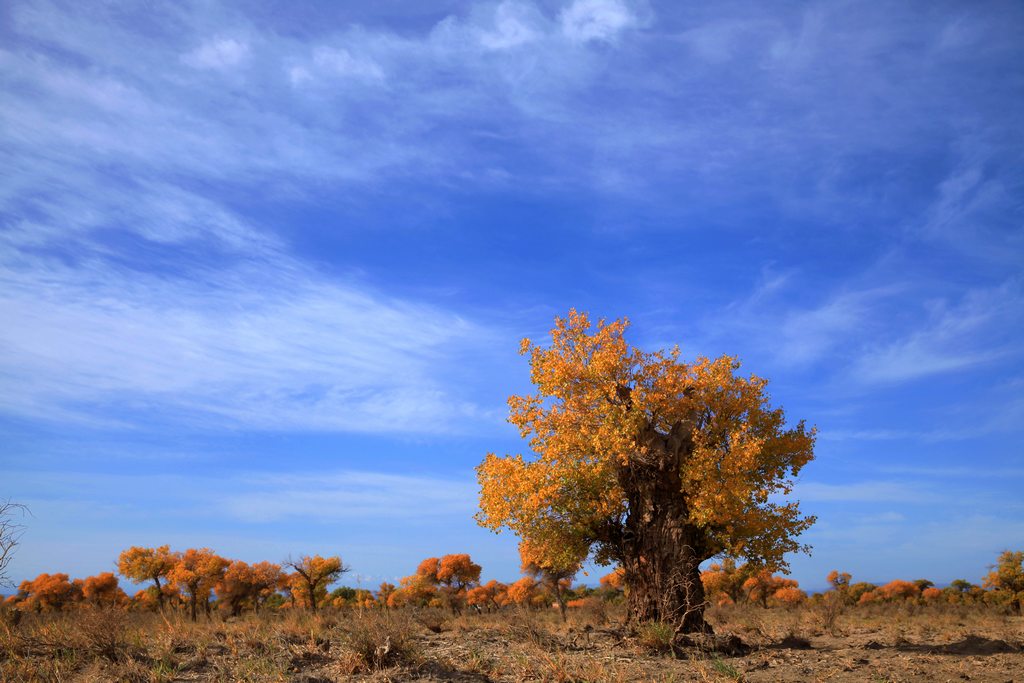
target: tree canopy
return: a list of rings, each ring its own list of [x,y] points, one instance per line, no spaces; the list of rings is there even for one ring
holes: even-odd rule
[[[624,563],[626,583],[635,587],[646,571],[637,559],[672,544],[688,546],[687,564],[718,555],[742,557],[758,565],[785,570],[787,553],[807,549],[796,539],[815,519],[801,514],[798,503],[780,500],[792,491],[795,476],[813,457],[815,432],[802,421],[788,427],[783,410],[770,405],[764,378],[738,375],[739,361],[729,356],[683,362],[679,350],[646,352],[628,345],[624,335],[629,323],[626,319],[592,323],[586,314],[571,310],[566,318],[556,318],[549,348],[523,339],[520,352],[529,357],[535,394],[509,397],[510,419],[533,450],[533,457],[488,455],[477,470],[481,490],[478,523],[494,530],[509,528],[555,565],[571,565],[593,552],[597,563]],[[688,567],[688,577],[678,577],[676,583],[699,581]],[[682,558],[664,556],[666,568]]]

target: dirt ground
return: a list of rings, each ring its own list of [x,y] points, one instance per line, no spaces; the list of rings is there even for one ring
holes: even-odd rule
[[[636,634],[627,634],[615,609],[580,610],[564,625],[555,614],[515,611],[494,614],[453,616],[439,612],[339,612],[317,615],[289,613],[190,623],[181,616],[88,611],[64,616],[29,615],[16,627],[0,627],[0,679],[6,681],[294,681],[314,683],[343,680],[382,681],[812,681],[1024,681],[1024,618],[999,613],[989,608],[884,606],[850,609],[831,617],[809,608],[767,610],[749,607],[712,608],[708,615],[718,634],[734,636],[731,653],[707,650],[708,643],[672,647],[670,633],[655,626]],[[728,650],[724,636],[718,647]]]

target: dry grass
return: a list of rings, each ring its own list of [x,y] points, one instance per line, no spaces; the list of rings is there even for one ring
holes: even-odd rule
[[[181,616],[84,610],[63,615],[25,615],[18,626],[0,619],[0,681],[301,681],[305,683],[342,680],[553,681],[714,681],[1015,680],[1024,669],[1024,620],[983,608],[896,606],[833,609],[826,605],[790,610],[743,607],[713,608],[707,616],[720,634],[735,634],[754,649],[748,655],[728,656],[696,647],[672,647],[671,629],[655,623],[632,635],[623,629],[621,607],[597,605],[574,611],[564,625],[555,613],[514,611],[456,616],[439,611],[333,612],[316,616],[300,612],[275,613],[193,623]]]

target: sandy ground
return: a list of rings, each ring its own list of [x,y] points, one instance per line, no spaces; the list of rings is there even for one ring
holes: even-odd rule
[[[728,654],[696,646],[671,647],[659,631],[628,635],[614,611],[573,614],[565,625],[555,615],[512,611],[499,614],[454,616],[437,613],[370,613],[288,614],[190,623],[179,615],[88,614],[27,619],[15,629],[0,630],[0,679],[6,681],[298,681],[309,683],[344,680],[393,681],[807,681],[1024,681],[1024,619],[981,608],[851,608],[826,627],[814,609],[783,610],[745,607],[711,610],[709,618],[719,634],[732,634],[744,643],[739,652]]]

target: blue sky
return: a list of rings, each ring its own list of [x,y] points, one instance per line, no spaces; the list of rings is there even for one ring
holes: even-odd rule
[[[30,505],[33,515],[10,573],[17,580],[57,569],[79,576],[110,570],[119,551],[131,545],[207,546],[250,562],[306,553],[341,554],[363,586],[410,573],[422,557],[469,550],[493,579],[517,578],[515,539],[476,528],[474,467],[486,453],[524,450],[506,417],[505,397],[530,388],[517,340],[542,337],[569,307],[632,320],[631,341],[646,348],[680,345],[685,356],[738,354],[747,369],[770,378],[773,401],[821,428],[816,459],[802,474],[795,494],[820,521],[805,537],[815,554],[791,559],[795,578],[815,589],[833,567],[853,572],[855,580],[979,578],[1001,549],[1024,547],[1024,366],[1020,331],[1024,326],[1024,8],[1016,2],[662,3],[621,0],[323,3],[55,3],[13,1],[0,8],[0,347],[0,496]]]

